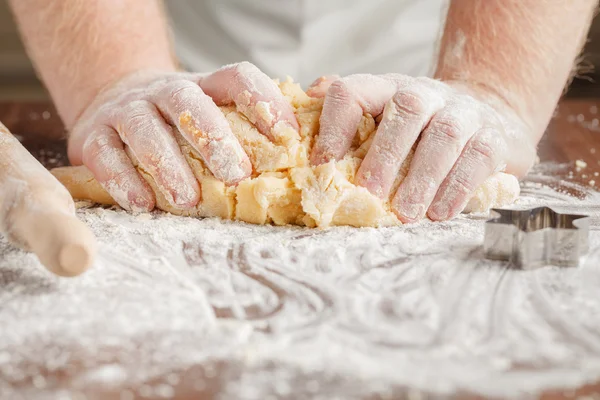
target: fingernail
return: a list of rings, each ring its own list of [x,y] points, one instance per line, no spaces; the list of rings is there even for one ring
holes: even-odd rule
[[[154,209],[155,205],[154,198],[150,199],[138,193],[134,192],[129,192],[127,196],[129,201],[128,202],[130,211],[139,213],[148,212]]]
[[[431,219],[437,221],[442,221],[446,220],[450,218],[451,211],[450,208],[447,204],[443,203],[439,203],[432,206],[429,211],[428,214]]]
[[[194,177],[194,181],[190,181],[185,179],[179,181],[179,183],[176,188],[173,188],[169,190],[167,189],[168,196],[167,199],[170,203],[177,207],[186,209],[194,207],[198,203],[200,199],[200,187],[196,182]]]
[[[154,207],[154,203],[150,203],[146,200],[141,198],[137,198],[132,202],[130,204],[130,211],[136,213],[142,213],[151,211]]]
[[[241,181],[251,176],[252,170],[252,165],[249,158],[243,159],[239,165],[235,165],[228,169],[221,179],[226,185],[237,185]]]
[[[398,212],[404,219],[412,222],[421,219],[425,213],[425,208],[424,204],[416,203],[405,203],[399,208]]]
[[[176,193],[172,193],[173,203],[177,206],[183,208],[192,208],[198,203],[199,199],[195,191],[189,191],[180,196]]]

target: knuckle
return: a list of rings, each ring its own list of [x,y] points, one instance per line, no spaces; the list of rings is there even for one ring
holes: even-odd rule
[[[99,142],[100,142],[98,135],[97,136],[94,132],[87,137],[82,146],[82,150],[84,158],[85,158],[86,154],[88,154],[93,151],[94,151],[101,146]]]
[[[430,129],[431,135],[442,141],[447,142],[459,142],[463,136],[464,132],[464,128],[462,123],[455,118],[449,117],[442,117],[438,118],[431,122]]]
[[[499,138],[491,133],[487,133],[478,136],[470,142],[469,151],[473,158],[487,167],[491,168],[495,167],[498,156],[498,146]]]
[[[84,164],[86,159],[91,160],[96,158],[116,147],[118,144],[116,139],[110,135],[99,133],[95,131],[89,135],[82,147]]]
[[[124,129],[127,134],[134,134],[151,128],[152,124],[153,113],[150,104],[145,101],[133,101],[126,106],[123,112],[122,121]]]
[[[352,92],[349,79],[347,77],[341,79],[335,80],[329,87],[327,91],[327,96],[332,99],[343,101],[345,101],[352,98]]]
[[[420,117],[427,112],[427,106],[423,98],[419,95],[411,91],[397,91],[392,100],[394,105],[400,113],[405,116],[414,117]]]
[[[93,160],[97,158],[102,151],[102,146],[97,142],[90,137],[84,142],[82,149],[82,161],[84,165],[89,165]]]
[[[103,104],[97,108],[93,115],[91,119],[92,123],[96,122],[100,122],[103,120],[111,121],[115,116],[117,116],[119,112],[119,108],[120,104],[119,103],[115,104],[115,103],[108,102]]]
[[[456,193],[468,194],[475,190],[473,182],[467,175],[461,173],[457,173],[453,179],[454,183],[453,186]]]
[[[198,92],[199,87],[192,82],[187,80],[175,80],[166,85],[166,93],[170,100],[173,104],[177,105],[188,102],[190,98],[196,96]]]

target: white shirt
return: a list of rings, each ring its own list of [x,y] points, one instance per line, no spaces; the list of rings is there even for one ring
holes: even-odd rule
[[[194,71],[209,72],[225,64],[249,60],[271,77],[283,79],[288,75],[305,86],[321,75],[332,74],[347,75],[355,73],[402,73],[415,76],[430,75],[435,54],[437,41],[441,33],[447,0],[166,0],[166,6],[172,21],[177,53],[186,68]]]

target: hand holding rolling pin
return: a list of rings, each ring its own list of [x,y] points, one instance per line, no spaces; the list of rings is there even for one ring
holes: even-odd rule
[[[69,193],[19,142],[0,122],[0,232],[5,235],[14,243],[35,253],[46,268],[59,276],[76,276],[88,269],[92,263],[96,252],[96,243],[95,238],[87,226],[75,216],[75,209],[73,201]]]

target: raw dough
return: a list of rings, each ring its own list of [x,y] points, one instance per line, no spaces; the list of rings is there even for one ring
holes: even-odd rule
[[[182,139],[178,138],[183,153],[191,166],[202,188],[202,200],[196,208],[186,211],[174,208],[168,204],[151,177],[140,166],[136,166],[152,187],[156,194],[158,208],[175,214],[199,217],[217,217],[244,221],[255,224],[269,224],[282,225],[291,224],[322,228],[334,225],[349,225],[358,227],[395,225],[400,223],[387,202],[381,200],[364,189],[353,184],[355,174],[371,143],[377,124],[371,115],[364,115],[351,150],[343,160],[314,167],[309,167],[308,156],[314,136],[318,133],[319,121],[323,100],[309,97],[299,86],[289,79],[279,84],[280,89],[295,110],[301,128],[299,134],[290,128],[275,125],[275,144],[260,134],[250,121],[233,107],[221,107],[222,111],[252,162],[254,169],[252,177],[241,182],[235,187],[228,187],[213,177],[202,161],[200,155]],[[519,195],[519,184],[514,176],[499,172],[488,179],[475,193],[465,212],[481,212],[493,207],[501,207],[512,203]],[[104,204],[116,204],[109,194],[103,189],[85,166],[57,168],[51,171],[67,188],[74,198]],[[396,188],[405,176],[412,157],[412,152],[403,165],[396,181]],[[260,117],[268,120],[272,117],[266,104],[259,103]],[[193,120],[189,114],[185,113],[180,116],[180,123],[193,126]]]

